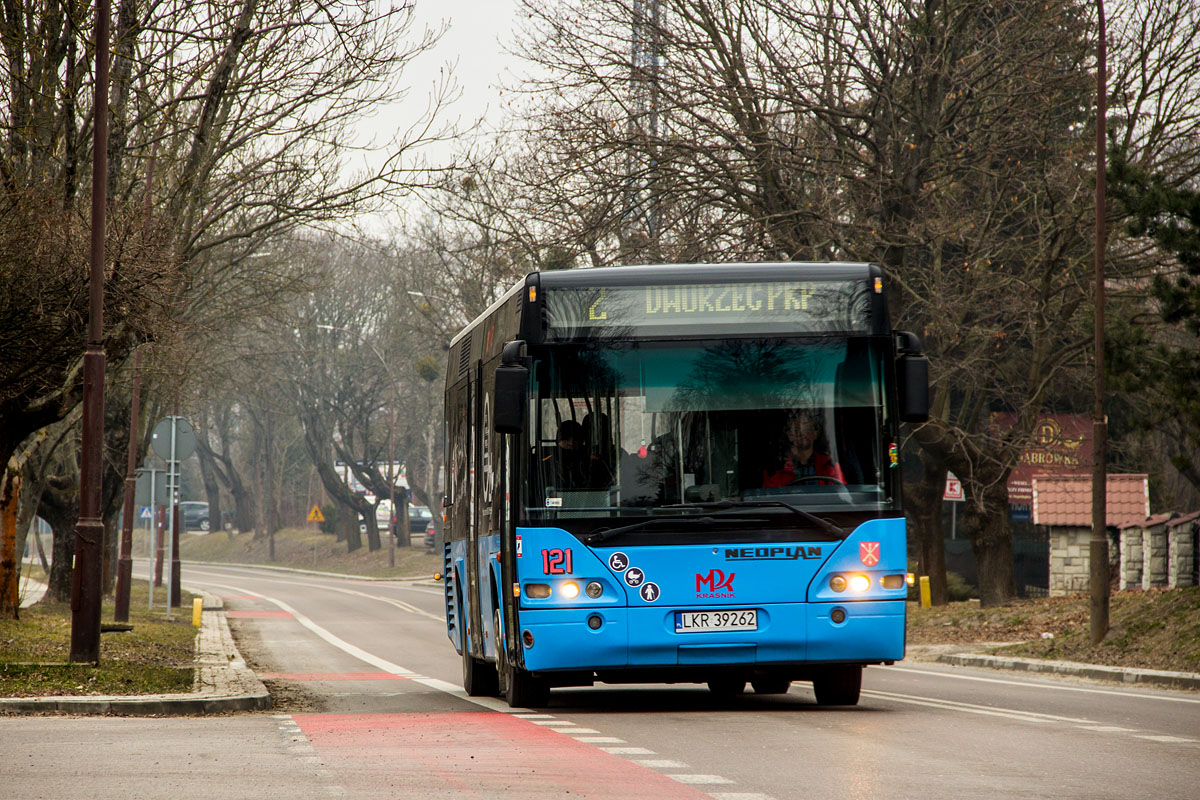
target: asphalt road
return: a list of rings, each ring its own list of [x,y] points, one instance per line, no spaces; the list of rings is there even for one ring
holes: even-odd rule
[[[553,690],[550,708],[534,713],[514,712],[500,700],[468,698],[461,692],[461,662],[445,635],[440,588],[412,583],[378,583],[240,568],[185,566],[185,582],[223,596],[242,651],[283,699],[281,710],[221,718],[131,719],[41,717],[0,719],[0,784],[11,797],[266,798],[487,798],[511,794],[523,798],[714,798],[728,800],[807,798],[1200,798],[1200,695],[906,662],[866,670],[860,706],[840,709],[817,707],[808,684],[795,684],[788,695],[716,700],[702,686],[648,686]]]

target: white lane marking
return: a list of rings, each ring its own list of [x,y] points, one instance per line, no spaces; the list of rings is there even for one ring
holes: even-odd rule
[[[633,759],[634,763],[646,767],[654,769],[685,769],[689,766],[681,762],[664,759]]]
[[[882,668],[890,672],[902,672],[927,676],[933,676],[1005,685],[1061,691],[1068,691],[1117,696],[1128,698],[1157,700],[1196,704],[1200,704],[1200,698],[1151,694],[1137,692],[1079,686],[1059,685],[1029,681],[1021,681],[962,674],[941,670],[908,668],[896,666],[889,666]],[[1037,673],[1043,677],[1050,677],[1045,673]]]
[[[966,703],[871,690],[864,690],[861,694],[905,703],[943,709],[1032,722],[1065,722],[1083,724],[1097,724],[1092,720],[999,708]]]
[[[1097,732],[1112,733],[1132,733],[1136,730],[1118,726],[1100,725],[1078,725],[1077,727],[1081,729]]]
[[[361,591],[327,584],[288,580],[286,585],[293,586],[304,586],[332,591],[382,602],[410,613],[439,622],[445,622],[444,616],[429,613],[406,602]],[[229,577],[235,579],[242,576],[234,575]],[[272,577],[265,577],[264,580],[272,580]],[[282,582],[283,578],[273,579]]]
[[[600,734],[600,731],[591,728],[577,727],[572,727],[568,729],[562,728],[555,728],[552,730],[557,730],[562,733],[569,735],[586,734]]]
[[[514,714],[514,716],[524,719],[528,719],[532,720],[537,719],[554,719],[553,715],[537,713],[529,713],[521,711]]]
[[[586,735],[582,736],[573,736],[577,741],[586,743],[597,744],[623,744],[627,741],[618,737],[604,736],[597,736]],[[570,735],[580,731],[563,731],[563,733]]]
[[[655,751],[640,747],[631,747],[603,747],[597,748],[602,751],[616,755],[654,755]]]
[[[463,688],[455,684],[435,678],[421,676],[414,677],[412,681],[444,693],[452,695],[458,698],[495,711],[508,712],[517,711],[522,713],[526,709],[512,709],[503,701],[497,698],[467,695]]]
[[[1196,743],[1198,740],[1167,735],[1156,735],[1134,734],[1135,738],[1138,738],[1161,743]]]
[[[712,784],[730,784],[734,782],[719,775],[703,774],[679,774],[663,773],[668,777],[678,782],[691,785]]]
[[[416,676],[411,670],[379,657],[345,641],[323,628],[285,602],[239,587],[221,584],[211,584],[250,596],[256,597],[271,603],[292,615],[294,619],[326,642],[361,660],[386,672],[398,675]]]
[[[530,720],[534,725],[553,727],[575,727],[576,723],[570,721],[550,719],[552,720]]]
[[[1019,721],[1041,723],[1054,723],[1059,722],[1074,723],[1077,728],[1106,733],[1128,733],[1137,738],[1163,743],[1196,743],[1197,740],[1166,735],[1144,734],[1135,733],[1135,729],[1113,726],[1102,725],[1090,720],[1040,713],[997,708],[953,701],[934,700],[929,698],[883,692],[863,690],[862,694],[880,697],[898,702],[946,710],[1006,718]]]

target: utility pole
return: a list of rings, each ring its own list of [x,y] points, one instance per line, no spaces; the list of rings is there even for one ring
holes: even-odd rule
[[[1105,410],[1104,308],[1105,298],[1106,130],[1106,30],[1103,0],[1097,0],[1098,30],[1096,152],[1095,293],[1094,348],[1095,363],[1095,390],[1093,420],[1094,450],[1092,498],[1092,529],[1089,552],[1090,633],[1092,644],[1100,643],[1108,633],[1110,601],[1106,504],[1106,471],[1107,425]]]
[[[101,583],[103,524],[100,518],[102,498],[102,465],[105,358],[103,347],[103,306],[107,173],[110,0],[96,0],[95,67],[89,311],[87,346],[83,363],[83,397],[80,514],[75,531],[70,662],[98,663],[100,655]]]
[[[626,181],[622,233],[623,244],[628,245],[638,221],[644,221],[651,245],[656,246],[659,233],[658,211],[654,195],[657,190],[652,184],[657,163],[656,150],[659,134],[659,75],[661,66],[660,21],[659,0],[633,0],[630,60],[630,114],[627,124]]]

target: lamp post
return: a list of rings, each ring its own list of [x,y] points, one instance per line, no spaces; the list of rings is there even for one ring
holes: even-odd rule
[[[394,426],[396,406],[398,402],[398,388],[389,364],[377,348],[358,331],[347,328],[325,324],[316,324],[317,329],[343,332],[353,335],[368,347],[379,360],[391,385],[392,393],[392,400],[389,411],[388,438],[388,486],[390,510],[389,517],[389,567],[395,567],[395,545],[396,533],[392,528],[395,520],[399,519],[396,508],[395,498],[394,453]]]

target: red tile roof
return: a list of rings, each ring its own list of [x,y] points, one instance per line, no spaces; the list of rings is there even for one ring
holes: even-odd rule
[[[1092,479],[1090,475],[1040,475],[1033,478],[1033,505],[1032,512],[1034,524],[1057,526],[1090,526],[1092,522]],[[1107,478],[1106,525],[1118,526],[1130,522],[1141,522],[1150,516],[1147,474],[1109,474]]]

